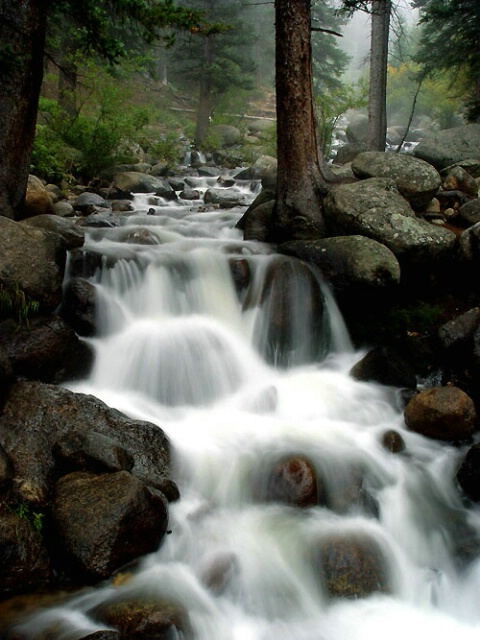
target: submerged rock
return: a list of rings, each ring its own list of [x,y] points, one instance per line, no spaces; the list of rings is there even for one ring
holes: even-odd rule
[[[367,381],[374,381],[384,385],[415,389],[417,384],[415,373],[409,364],[391,348],[387,347],[377,347],[369,352],[358,362],[354,365],[350,371],[350,375],[358,380]]]
[[[324,589],[329,596],[335,598],[355,598],[366,597],[374,593],[388,593],[390,589],[387,562],[378,543],[370,536],[361,533],[339,534],[329,535],[320,541],[315,553],[315,564],[318,568]]]
[[[267,501],[279,502],[300,507],[309,507],[317,504],[319,499],[319,488],[322,495],[324,488],[318,486],[317,476],[315,466],[306,456],[297,455],[282,459],[275,463],[267,475],[265,486],[261,491],[263,499]]]

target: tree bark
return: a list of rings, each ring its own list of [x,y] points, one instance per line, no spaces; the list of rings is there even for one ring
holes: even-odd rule
[[[380,151],[385,151],[387,126],[386,105],[387,72],[388,66],[388,46],[391,11],[391,0],[372,0],[371,11],[370,75],[367,143],[370,149]]]
[[[2,50],[10,53],[8,64],[3,64],[0,75],[0,214],[12,219],[19,219],[24,200],[34,139],[39,96],[43,75],[43,61],[48,5],[48,0],[0,0],[0,23],[2,27]]]
[[[277,198],[275,210],[275,233],[281,239],[299,238],[308,235],[325,236],[325,228],[321,207],[321,197],[326,184],[320,168],[316,118],[314,109],[311,46],[311,0],[275,0],[276,20],[276,79],[277,121],[277,157],[278,161]]]

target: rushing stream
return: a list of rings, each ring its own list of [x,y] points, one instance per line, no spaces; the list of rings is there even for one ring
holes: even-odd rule
[[[159,424],[169,436],[175,453],[174,478],[180,488],[181,500],[170,506],[170,532],[157,552],[143,559],[133,578],[123,586],[106,585],[84,592],[60,606],[39,613],[21,625],[34,636],[55,624],[57,640],[76,640],[104,627],[90,613],[103,600],[128,595],[141,597],[153,594],[187,608],[195,640],[365,640],[447,638],[454,640],[478,639],[480,628],[480,560],[472,560],[465,549],[480,529],[479,513],[465,508],[453,479],[462,451],[424,438],[405,429],[398,390],[353,380],[347,373],[363,354],[354,352],[335,303],[317,273],[288,271],[288,294],[281,313],[289,312],[290,335],[281,339],[272,329],[275,301],[267,291],[279,292],[271,278],[271,264],[278,259],[267,246],[243,241],[235,225],[245,208],[207,211],[200,204],[160,202],[152,208],[146,197],[137,197],[137,210],[118,228],[89,230],[85,249],[106,255],[104,268],[91,279],[97,285],[100,335],[91,341],[96,350],[96,363],[91,377],[71,389],[93,394],[132,417]],[[386,560],[389,590],[363,598],[329,598],[316,563],[315,549],[322,537],[353,533],[373,539]],[[356,470],[361,469],[361,499],[340,500],[303,509],[260,499],[263,473],[285,454],[306,455],[318,471],[329,495],[346,493]],[[396,455],[381,445],[384,432],[393,429],[402,435],[406,448]],[[312,299],[321,296],[327,311],[319,322]],[[232,267],[250,275],[242,284],[232,278]],[[212,566],[221,566],[219,581],[211,580]],[[255,185],[244,187],[246,198],[254,198]]]

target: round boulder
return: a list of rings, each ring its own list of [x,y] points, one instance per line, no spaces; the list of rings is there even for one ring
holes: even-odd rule
[[[264,498],[268,501],[279,502],[300,507],[306,507],[316,505],[318,502],[317,479],[315,467],[311,461],[305,456],[298,455],[288,457],[281,460],[274,465],[269,474],[267,479]]]
[[[191,636],[191,630],[187,612],[182,607],[167,602],[146,600],[132,600],[111,601],[101,605],[95,609],[95,617],[102,622],[120,631],[122,638],[133,640],[145,640],[149,639],[162,640],[171,640],[178,637],[185,638]]]
[[[443,130],[426,135],[414,150],[414,156],[428,162],[440,170],[468,159],[480,159],[480,124],[469,124],[446,130]]]
[[[371,151],[367,151],[356,156],[352,163],[352,172],[361,179],[380,177],[381,178],[390,178],[394,180],[400,193],[411,205],[416,210],[421,210],[425,208],[437,192],[441,184],[441,177],[437,170],[431,165],[424,161],[409,155]]]
[[[388,430],[383,434],[381,442],[384,448],[388,451],[392,453],[399,453],[405,450],[405,443],[401,435],[397,431],[393,430]]]
[[[379,545],[370,535],[360,534],[331,534],[320,541],[315,556],[315,563],[318,567],[324,589],[330,597],[336,598],[340,597],[353,598],[366,597],[377,592],[386,593],[390,591],[386,561]]]
[[[446,387],[435,387],[422,392],[412,398],[406,407],[404,413],[405,423],[409,429],[427,437],[443,440],[463,440],[471,436],[475,428],[476,422],[476,413],[473,401],[465,392],[456,387],[450,386]]]

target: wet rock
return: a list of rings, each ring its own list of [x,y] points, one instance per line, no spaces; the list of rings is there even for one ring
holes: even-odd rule
[[[151,245],[159,245],[159,240],[153,233],[147,229],[141,229],[133,231],[127,235],[125,240],[127,244]]]
[[[244,233],[244,240],[255,240],[260,242],[264,242],[268,241],[275,203],[273,200],[271,200],[260,204],[246,214],[242,221]]]
[[[405,422],[408,428],[427,437],[443,440],[465,440],[471,436],[476,426],[476,413],[473,401],[465,392],[458,388],[450,386],[448,387],[435,387],[420,393],[411,400],[406,407],[404,413]]]
[[[22,517],[15,511],[11,510],[2,504],[0,508],[0,593],[3,598],[8,594],[45,585],[50,580],[50,564],[47,552],[43,545],[41,537],[26,517]]]
[[[123,191],[131,193],[153,193],[158,189],[162,189],[165,184],[163,179],[150,174],[134,171],[118,172],[114,177],[114,182],[115,186]]]
[[[245,196],[241,192],[231,189],[211,188],[206,190],[204,197],[205,204],[217,204],[222,208],[232,208],[238,206],[242,206],[246,204]]]
[[[226,588],[233,578],[238,572],[239,568],[237,559],[234,553],[227,552],[214,554],[216,555],[203,561],[203,565],[200,570],[200,580],[209,590],[217,594],[222,593]]]
[[[250,277],[251,277],[249,264],[247,260],[242,258],[229,258],[229,266],[235,286],[237,291],[240,292],[244,291],[248,286],[250,282]]]
[[[121,640],[121,636],[118,631],[110,630],[101,630],[94,632],[80,638],[78,640]]]
[[[355,235],[307,241],[294,241],[281,244],[278,248],[279,252],[296,257],[320,269],[323,275],[336,290],[352,290],[357,296],[359,291],[367,289],[376,289],[394,286],[400,282],[400,266],[396,257],[386,246],[372,239]]]
[[[48,215],[55,214],[52,198],[49,192],[41,180],[35,176],[29,175],[27,184],[27,188],[24,205],[22,211],[22,218],[28,218],[40,215]]]
[[[441,184],[441,177],[437,170],[425,161],[403,154],[368,151],[358,155],[352,163],[352,170],[356,177],[361,179],[372,178],[389,178],[393,179],[400,193],[411,205],[416,210],[421,210],[425,208],[437,192]]]
[[[438,333],[439,342],[445,351],[454,359],[463,358],[471,356],[473,350],[475,333],[480,324],[480,308],[475,307],[449,321],[440,327]]]
[[[377,500],[365,489],[365,473],[360,465],[351,463],[344,465],[337,463],[333,469],[323,465],[321,473],[324,477],[325,489],[325,497],[323,502],[330,509],[336,513],[341,515],[350,514],[359,514],[376,518],[379,516],[379,506]]]
[[[365,534],[353,534],[331,534],[320,541],[315,556],[315,562],[319,570],[323,586],[327,594],[333,598],[363,598],[375,593],[388,593],[390,589],[388,576],[387,563],[381,548],[373,538]]]
[[[85,279],[79,278],[73,278],[68,281],[65,290],[61,310],[61,314],[64,319],[76,332],[79,336],[93,336],[96,332],[96,289],[94,285]]]
[[[384,448],[388,451],[392,453],[399,453],[405,450],[405,443],[401,435],[397,431],[393,430],[387,430],[382,436],[381,442]]]
[[[259,301],[263,305],[262,324],[256,328],[258,349],[270,363],[282,366],[318,361],[324,356],[328,347],[328,335],[327,318],[324,312],[324,300],[320,285],[313,275],[308,266],[293,258],[275,257],[268,267]],[[245,306],[250,302],[247,295]]]
[[[447,229],[436,226],[416,217],[408,202],[401,196],[394,181],[386,178],[371,178],[352,184],[340,184],[331,189],[324,203],[324,215],[331,235],[361,235],[374,239],[388,247],[398,259],[404,258],[412,262],[429,264],[450,252],[456,243],[456,235]]]
[[[108,210],[103,209],[101,210],[97,210],[84,217],[79,223],[81,226],[95,228],[113,228],[122,226],[122,217],[118,213],[114,213]]]
[[[458,215],[459,219],[467,226],[471,226],[475,225],[480,222],[480,198],[475,198],[464,204],[458,209]]]
[[[86,433],[73,432],[64,436],[53,445],[52,451],[59,469],[63,469],[62,475],[77,470],[89,471],[94,473],[111,472],[116,472],[124,470],[129,471],[133,468],[134,460],[132,455],[110,438],[94,431]]]
[[[104,259],[101,253],[99,253],[92,251],[86,251],[82,249],[77,249],[70,252],[70,276],[73,278],[77,277],[82,278],[91,278],[99,268],[101,270]]]
[[[14,375],[45,382],[62,382],[86,376],[92,367],[94,355],[91,346],[79,339],[74,330],[60,316],[46,316],[32,319],[27,325],[12,327],[7,331],[0,332],[0,344],[11,365]]]
[[[9,385],[13,380],[13,370],[7,353],[0,344],[0,406],[2,401],[4,393]]]
[[[474,444],[468,451],[457,473],[456,478],[460,486],[467,497],[476,502],[480,501],[480,444]]]
[[[199,200],[201,196],[200,191],[196,189],[188,189],[180,192],[179,196],[181,199],[188,200]]]
[[[465,169],[460,166],[456,166],[449,170],[443,185],[444,190],[459,190],[476,199],[479,190],[479,186],[477,182]]]
[[[265,487],[261,491],[263,499],[267,501],[279,502],[298,507],[309,507],[317,504],[319,499],[319,493],[317,487],[317,476],[315,467],[312,461],[305,456],[298,455],[285,458],[275,463],[273,467],[269,472],[266,481]],[[320,494],[324,490],[320,487]]]
[[[31,299],[38,302],[40,306],[40,312],[47,313],[53,312],[61,302],[62,294],[62,287],[66,258],[66,243],[63,237],[57,233],[15,222],[0,215],[0,281],[5,286],[12,288],[18,287],[27,296]]]
[[[178,498],[178,487],[169,479],[170,447],[166,436],[158,426],[146,422],[133,420],[106,405],[94,397],[75,393],[53,385],[21,381],[13,384],[8,391],[3,409],[0,415],[0,441],[14,464],[15,472],[13,491],[18,500],[34,505],[46,505],[51,497],[55,475],[56,462],[51,448],[64,436],[71,433],[89,433],[93,431],[111,439],[133,457],[134,463],[131,473],[148,484],[161,490],[169,500]]]
[[[121,638],[127,640],[171,640],[178,637],[191,638],[191,629],[187,612],[180,606],[166,602],[147,600],[132,600],[107,603],[96,608],[95,615],[100,621],[120,631]]]
[[[0,490],[2,491],[11,484],[12,480],[14,476],[14,468],[12,462],[9,457],[7,453],[0,442]]]
[[[66,219],[56,215],[38,215],[33,218],[29,218],[20,224],[45,229],[57,233],[64,238],[68,250],[80,247],[84,244],[85,233],[73,220]]]
[[[98,475],[76,472],[63,476],[56,485],[52,509],[53,529],[59,551],[69,564],[72,577],[79,571],[82,575],[96,580],[108,577],[123,565],[145,554],[156,551],[167,529],[168,519],[167,501],[160,494],[151,490],[141,481],[125,471],[115,473]]]
[[[350,371],[350,375],[357,380],[366,381],[373,381],[385,385],[413,389],[415,389],[417,384],[415,372],[409,364],[391,348],[387,347],[377,347],[369,352],[358,362],[354,365]]]
[[[108,208],[109,206],[106,200],[101,196],[95,193],[90,192],[86,191],[79,195],[72,203],[74,210],[84,215],[90,212],[90,207],[99,207]]]

